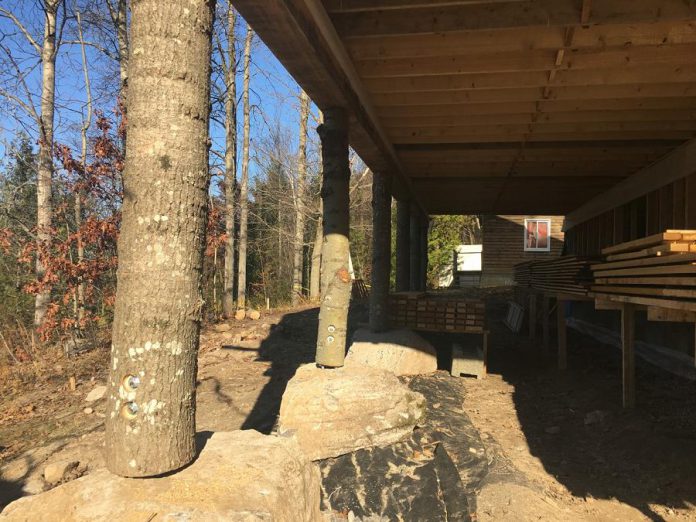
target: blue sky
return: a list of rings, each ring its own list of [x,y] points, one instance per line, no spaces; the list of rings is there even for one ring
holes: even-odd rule
[[[253,48],[250,97],[252,106],[251,137],[252,158],[254,158],[273,128],[280,125],[292,151],[297,148],[297,131],[299,123],[298,104],[299,86],[259,39],[255,37]],[[86,100],[79,45],[66,44],[61,47],[57,60],[55,140],[75,147],[79,142],[79,130],[86,108]],[[32,95],[31,100],[38,108],[41,79],[41,69],[37,54],[9,18],[0,17],[0,44],[10,51],[21,71],[27,71],[26,84]],[[86,52],[91,77],[94,106],[108,114],[113,112],[115,104],[112,94],[117,83],[116,63],[94,47],[87,47]],[[21,129],[27,130],[32,138],[36,137],[36,126],[13,104],[0,99],[0,158],[5,157],[5,145],[13,140]],[[1,6],[13,11],[40,43],[43,30],[43,14],[36,0],[3,0]],[[0,49],[0,86],[27,102],[27,97],[21,89],[16,89],[16,76],[4,59],[4,53]],[[211,121],[211,137],[214,149],[224,150],[224,128]],[[68,23],[64,31],[64,41],[75,40],[75,23]],[[237,28],[240,51],[243,45],[245,22],[239,18]],[[238,110],[239,157],[241,157],[242,108],[240,103]],[[310,141],[315,135],[316,122],[311,119],[309,126]],[[252,177],[258,172],[259,166],[253,160],[249,168]],[[239,73],[237,92],[241,101],[242,77]],[[211,154],[211,164],[219,161]],[[316,107],[312,112],[316,119]],[[89,41],[92,35],[86,34]]]

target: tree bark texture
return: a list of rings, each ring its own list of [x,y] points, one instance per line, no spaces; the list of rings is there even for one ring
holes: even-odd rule
[[[391,263],[391,197],[389,187],[389,179],[379,172],[374,172],[372,190],[373,229],[372,246],[372,264],[370,302],[370,313],[369,320],[371,329],[376,332],[388,330],[388,304]]]
[[[345,354],[348,310],[350,302],[352,283],[349,271],[349,192],[350,170],[349,166],[348,119],[345,110],[341,108],[333,108],[324,111],[324,122],[318,129],[322,147],[323,173],[322,195],[323,205],[323,226],[322,271],[324,282],[319,318],[316,361],[317,365],[328,367],[338,367],[343,366]]]
[[[237,309],[246,309],[247,242],[248,232],[248,178],[249,156],[250,126],[250,102],[249,97],[251,48],[253,33],[251,27],[247,24],[244,55],[243,104],[243,132],[242,171],[240,185],[240,220],[237,295]]]
[[[299,138],[298,161],[298,173],[297,184],[295,192],[295,213],[296,211],[293,265],[293,279],[292,302],[293,306],[297,306],[302,298],[303,289],[302,278],[304,261],[303,257],[304,247],[305,217],[305,209],[304,205],[305,197],[305,187],[307,167],[307,130],[310,102],[308,95],[303,90],[300,95],[300,121]]]
[[[323,240],[323,205],[320,199],[319,208],[319,216],[315,233],[314,243],[312,253],[310,276],[310,299],[314,301],[318,300],[321,294],[321,252]]]
[[[420,290],[421,251],[422,247],[421,236],[421,219],[420,212],[415,204],[411,204],[409,232],[410,230],[409,251],[410,264],[409,281],[409,290],[414,291]]]
[[[421,248],[420,271],[420,275],[419,290],[426,291],[427,287],[428,252],[429,217],[423,215],[421,222]]]
[[[61,0],[46,0],[45,7],[44,37],[41,52],[42,71],[41,112],[39,130],[39,151],[37,181],[37,245],[39,249],[35,264],[35,274],[38,281],[43,281],[46,270],[40,252],[49,248],[51,241],[51,231],[53,215],[52,198],[53,154],[53,144],[55,100],[56,29],[57,11]],[[35,303],[34,326],[38,328],[43,324],[50,300],[50,289],[44,289],[35,296]]]
[[[226,88],[225,109],[226,115],[225,128],[225,229],[227,238],[225,243],[223,307],[223,312],[226,317],[233,317],[235,312],[234,295],[235,261],[234,257],[235,235],[235,204],[237,148],[237,123],[236,112],[237,108],[236,91],[236,59],[235,36],[236,11],[230,2],[228,8],[228,58],[226,74]]]
[[[210,0],[140,0],[132,3],[131,60],[129,67],[129,121],[121,233],[118,248],[119,264],[106,418],[106,460],[108,469],[121,476],[142,477],[165,473],[188,464],[195,456],[195,389],[200,326],[203,302],[201,289],[208,197],[208,133],[211,37],[214,1]]]
[[[396,291],[401,292],[409,290],[410,278],[410,204],[408,200],[397,200],[397,221],[396,254]]]

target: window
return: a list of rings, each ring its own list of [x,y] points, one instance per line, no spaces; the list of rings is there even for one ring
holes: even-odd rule
[[[549,219],[525,219],[525,225],[524,250],[532,252],[549,252],[551,239],[550,240],[551,220]]]

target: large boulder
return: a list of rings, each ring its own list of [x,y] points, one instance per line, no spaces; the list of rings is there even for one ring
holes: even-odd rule
[[[406,329],[400,329],[377,333],[373,332],[368,329],[360,329],[355,332],[351,346],[345,362],[346,366],[365,365],[386,369],[398,376],[405,375],[428,374],[437,371],[437,357],[435,348],[425,339],[413,331]]]
[[[412,391],[398,380],[394,374],[381,369],[357,365],[335,369],[320,369],[314,364],[307,364],[299,368],[295,376],[289,382],[282,399],[279,420],[279,434],[295,434],[302,449],[314,461],[342,455],[362,448],[390,445],[410,435],[415,427],[423,422],[425,410],[425,399],[421,394]]]
[[[317,466],[307,460],[294,439],[265,435],[250,430],[214,433],[194,463],[181,471],[160,478],[130,479],[115,476],[104,469],[36,496],[23,498],[9,505],[0,515],[2,521],[86,522],[118,520],[124,522],[153,520],[172,521],[176,520],[197,521],[253,521],[270,520],[281,522],[320,521],[320,476]]]

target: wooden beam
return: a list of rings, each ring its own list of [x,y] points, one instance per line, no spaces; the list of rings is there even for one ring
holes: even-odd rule
[[[696,140],[692,140],[678,148],[659,161],[641,170],[605,193],[586,203],[566,217],[564,231],[590,219],[617,206],[624,204],[672,182],[690,175],[696,171]]]
[[[436,75],[412,75],[400,77],[398,82],[391,78],[373,77],[362,80],[372,94],[405,93],[418,93],[497,89],[511,89],[535,87],[542,87],[548,84],[548,72],[543,71],[532,71],[471,73]],[[636,89],[641,85],[677,83],[696,83],[696,73],[692,67],[658,64],[647,67],[635,68],[584,70],[573,70],[557,69],[552,84],[557,87],[569,87],[629,85]]]
[[[471,102],[453,103],[445,100],[439,103],[426,103],[422,101],[416,105],[400,106],[378,106],[377,110],[380,117],[433,117],[437,116],[464,117],[471,115],[529,113],[539,109],[546,113],[562,112],[607,111],[656,110],[676,110],[681,109],[689,111],[696,107],[696,97],[675,97],[661,98],[604,98],[576,100],[553,100],[494,102]]]
[[[624,408],[631,408],[635,407],[636,398],[635,385],[635,308],[633,304],[627,303],[622,306],[621,317],[622,359],[622,384],[623,391],[622,395]]]
[[[536,338],[537,320],[537,295],[533,292],[529,294],[528,318],[529,324],[529,337],[530,341],[534,342]]]
[[[577,50],[565,57],[565,50],[533,50],[524,52],[461,54],[456,54],[452,49],[448,55],[405,58],[387,58],[364,60],[355,62],[355,67],[361,78],[391,78],[427,75],[436,75],[482,73],[503,73],[548,70],[553,64],[557,67],[563,64],[563,68],[567,70],[608,69],[622,70],[655,65],[671,65],[677,67],[688,67],[695,52],[695,43],[655,46],[639,46]]]
[[[401,9],[372,11],[330,12],[339,33],[344,38],[391,36],[407,34],[434,34],[452,31],[502,29],[517,27],[577,26],[581,23],[576,0],[538,0],[533,2],[518,2],[441,5],[437,3],[412,9]],[[692,20],[696,17],[696,6],[681,0],[604,0],[593,5],[591,17],[582,25],[645,23]]]
[[[395,106],[465,104],[539,102],[572,100],[585,103],[590,111],[592,100],[623,99],[636,110],[643,109],[640,103],[642,99],[676,98],[674,97],[689,98],[696,97],[696,84],[690,83],[663,84],[656,83],[643,85],[631,85],[550,87],[545,94],[544,88],[534,87],[454,91],[432,91],[417,93],[374,94],[373,98],[378,111],[383,107]],[[695,105],[685,105],[690,109],[695,109]],[[543,110],[543,105],[539,107]]]
[[[565,313],[566,303],[563,299],[557,299],[557,333],[558,355],[558,370],[567,370],[567,329]]]
[[[401,58],[412,58],[432,56],[448,56],[455,48],[459,54],[482,54],[496,52],[526,52],[530,50],[556,50],[567,46],[567,26],[536,26],[501,30],[459,31],[430,34],[410,34],[385,38],[361,38],[345,40],[347,50],[352,58],[357,61],[372,59]],[[637,46],[696,43],[696,35],[693,28],[693,20],[640,24],[605,24],[582,28],[573,27],[572,49],[592,49]]]
[[[550,326],[550,297],[547,293],[542,296],[542,351],[545,356],[548,352],[549,348]]]

